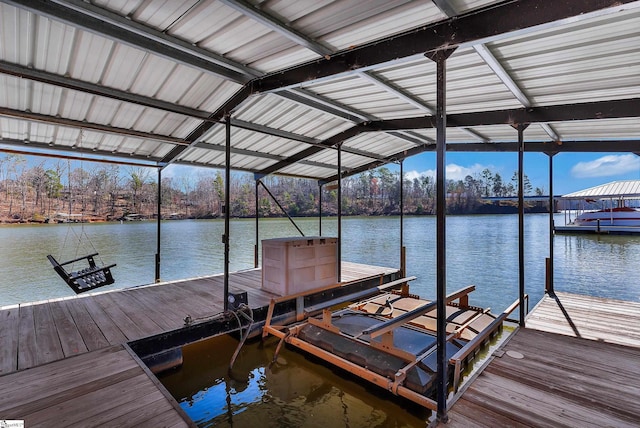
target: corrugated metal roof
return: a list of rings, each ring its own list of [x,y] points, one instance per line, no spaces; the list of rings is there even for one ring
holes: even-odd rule
[[[640,180],[624,180],[620,181],[616,181],[586,189],[561,196],[562,198],[571,199],[596,198],[636,198],[640,197]]]
[[[433,128],[411,129],[409,133],[385,132],[348,133],[352,127],[365,128],[370,121],[430,116],[436,105],[436,65],[422,55],[389,55],[378,64],[341,70],[339,53],[410,30],[419,31],[425,26],[446,19],[445,13],[430,0],[325,0],[303,2],[256,0],[251,5],[281,24],[280,28],[244,12],[229,0],[169,2],[160,0],[99,0],[73,3],[73,13],[87,13],[82,21],[62,15],[57,18],[0,2],[0,108],[10,110],[0,114],[0,137],[5,144],[18,145],[27,140],[32,147],[109,154],[162,163],[172,161],[224,168],[225,127],[202,118],[215,113],[215,123],[226,114],[232,115],[232,167],[257,172],[276,166],[274,172],[322,179],[336,175],[337,151],[319,147],[345,131],[342,162],[345,172],[364,167],[380,159],[393,160],[412,150],[431,150],[437,133]],[[529,107],[640,98],[640,0],[592,14],[583,14],[558,22],[462,44],[447,61],[447,111],[451,116]],[[556,121],[545,125],[534,123],[524,132],[526,141],[640,141],[638,118]],[[267,73],[286,75],[307,61],[336,68],[325,76],[310,68],[293,83],[261,93],[255,93],[226,111],[219,111],[249,80]],[[518,133],[507,124],[481,123],[477,126],[447,129],[448,144],[515,142]],[[491,5],[500,8],[508,3],[490,0],[448,0],[452,10],[461,14]],[[175,158],[166,158],[178,144],[191,144]],[[290,166],[286,162],[306,149],[310,154]],[[130,34],[128,38],[109,33],[110,25]],[[83,130],[82,147],[72,150]],[[72,3],[56,2],[51,7],[66,8]],[[104,23],[90,23],[96,13]],[[290,88],[304,88],[304,92],[288,92]]]
[[[580,21],[557,28],[550,29],[488,44],[490,48],[502,62],[512,72],[512,76],[531,98],[535,105],[560,104],[571,102],[584,102],[611,99],[636,97],[640,95],[640,34],[639,30],[640,10],[631,10]]]

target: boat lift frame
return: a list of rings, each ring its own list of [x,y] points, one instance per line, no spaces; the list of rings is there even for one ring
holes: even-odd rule
[[[341,297],[315,306],[304,308],[301,303],[296,304],[298,323],[289,326],[271,324],[275,305],[281,302],[294,299],[298,302],[302,302],[305,296],[319,291],[313,290],[271,300],[263,329],[263,340],[270,335],[280,339],[274,354],[275,362],[284,342],[320,358],[331,364],[370,382],[396,395],[410,400],[432,411],[438,411],[438,402],[404,385],[408,371],[430,354],[437,350],[437,344],[416,355],[395,347],[393,337],[394,331],[414,319],[436,308],[438,301],[428,302],[395,318],[380,322],[363,331],[355,338],[345,335],[332,322],[333,315],[331,308],[362,298],[367,294],[379,297],[383,292],[405,284],[416,277],[409,277],[378,286],[371,289]],[[382,375],[323,349],[298,337],[301,330],[309,324],[350,339],[405,360],[406,364],[396,372],[393,378]],[[460,382],[463,362],[498,331],[509,315],[521,305],[519,298],[497,317],[473,339],[468,342],[447,361],[453,369],[453,390],[457,392]],[[489,312],[469,305],[468,294],[475,290],[475,286],[468,286],[446,296],[445,304],[462,308],[475,309],[478,313],[453,332],[446,335],[446,342],[459,338],[463,331],[480,315]],[[360,336],[368,336],[371,340],[380,337],[380,341],[363,341]],[[399,295],[408,297],[407,290],[404,286]],[[312,317],[321,312],[321,318]],[[322,288],[329,289],[336,286]]]

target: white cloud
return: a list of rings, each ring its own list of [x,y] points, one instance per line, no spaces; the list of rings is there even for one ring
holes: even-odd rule
[[[487,165],[475,164],[468,167],[461,166],[456,164],[451,163],[446,166],[446,180],[464,180],[466,176],[471,175],[472,177],[479,176],[484,169],[488,169],[493,172],[496,172],[496,167],[492,165]],[[436,171],[431,169],[421,172],[414,170],[405,173],[405,179],[411,181],[415,178],[419,178],[427,176],[435,177]]]
[[[571,170],[572,177],[580,178],[604,177],[620,175],[640,171],[640,157],[634,154],[626,154],[624,155],[608,155],[592,161],[586,162],[580,162],[573,166]]]

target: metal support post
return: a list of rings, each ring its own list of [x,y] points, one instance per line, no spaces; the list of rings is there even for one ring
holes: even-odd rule
[[[259,192],[258,194],[259,188],[259,181],[257,178],[255,181],[255,234],[254,257],[254,267],[257,268],[259,260],[258,250],[259,246]]]
[[[519,297],[520,301],[519,316],[519,325],[525,327],[525,312],[526,308],[525,303],[525,275],[524,252],[524,173],[523,169],[524,147],[524,139],[523,135],[524,131],[530,124],[517,124],[516,128],[518,132],[518,186],[519,226],[518,230],[519,240]]]
[[[155,282],[158,283],[160,282],[160,263],[161,241],[161,201],[162,189],[161,185],[162,177],[162,169],[158,167],[158,175],[157,198],[157,245],[155,257]]]
[[[553,268],[554,252],[554,221],[555,203],[553,193],[553,159],[554,153],[548,153],[549,157],[549,257],[547,289],[546,291],[550,294],[554,294]]]
[[[226,142],[225,151],[225,215],[224,220],[225,220],[223,240],[224,246],[224,311],[228,311],[229,277],[230,251],[229,235],[230,233],[230,201],[231,159],[231,118],[228,114],[225,119]]]
[[[406,276],[406,263],[404,245],[404,180],[404,171],[403,166],[404,160],[400,160],[400,165],[399,189],[400,199],[400,260],[400,264],[401,274],[403,277]]]
[[[337,154],[338,158],[337,160],[338,178],[337,199],[338,197],[337,206],[338,223],[337,226],[338,237],[337,254],[337,281],[341,283],[341,259],[342,237],[341,229],[342,215],[342,176],[341,153],[341,142],[337,147]]]
[[[447,341],[446,324],[446,235],[445,231],[446,215],[445,157],[446,153],[446,59],[454,52],[455,48],[450,50],[441,50],[426,54],[427,57],[436,62],[437,70],[436,143],[436,260],[437,316],[437,420],[443,423],[448,422],[447,407],[447,398],[448,362],[446,352]]]
[[[318,182],[319,188],[319,203],[318,201],[319,223],[318,228],[319,232],[319,236],[322,236],[322,202],[323,184],[322,182]]]

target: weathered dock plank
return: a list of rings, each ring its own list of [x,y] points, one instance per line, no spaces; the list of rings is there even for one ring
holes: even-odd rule
[[[87,352],[88,349],[72,316],[64,302],[65,301],[56,301],[50,303],[51,312],[59,338],[64,357],[72,356],[81,353]]]
[[[76,304],[84,305],[88,313],[99,327],[109,344],[125,343],[127,338],[121,328],[122,322],[118,323],[109,316],[92,296],[82,298],[75,299]]]
[[[19,307],[15,306],[4,311],[0,311],[0,344],[3,344],[0,347],[0,374],[8,373],[16,370],[18,365],[19,317]]]
[[[31,367],[37,364],[37,351],[34,319],[33,310],[33,305],[20,305],[18,333],[19,337],[18,348],[18,369],[21,369]]]
[[[108,346],[109,342],[106,338],[97,324],[88,312],[85,305],[75,299],[71,299],[60,302],[66,307],[74,322],[88,351],[99,349]]]
[[[631,323],[637,323],[640,316],[640,304],[564,293],[554,296],[546,296],[527,318],[527,328],[519,329],[498,354],[467,388],[450,409],[448,427],[528,426],[545,427],[597,427],[601,426],[636,427],[640,417],[640,346],[634,346],[633,332],[625,327]],[[607,320],[595,322],[602,315]]]
[[[121,302],[116,301],[111,295],[113,293],[106,293],[95,296],[93,299],[96,304],[102,309],[119,328],[125,336],[128,341],[136,339],[145,336],[145,330],[136,323],[120,305]]]
[[[171,330],[177,328],[176,322],[171,319],[170,311],[165,309],[165,305],[161,306],[158,301],[152,293],[141,293],[140,290],[132,290],[127,297],[132,305],[133,310],[139,310],[141,314],[146,315],[146,318],[152,320],[154,325],[162,331]],[[151,328],[155,328],[152,325]]]
[[[190,316],[194,319],[209,317],[223,311],[223,274],[206,277],[156,284],[109,292],[100,292],[47,302],[29,303],[0,310],[0,337],[4,346],[0,352],[0,373],[7,373],[32,367],[80,353],[96,350],[111,345],[120,344],[183,327],[185,317]],[[250,307],[255,308],[267,306],[274,295],[261,289],[262,274],[260,269],[251,269],[230,274],[230,291],[247,291]],[[373,275],[382,275],[398,272],[394,269],[343,262],[343,271],[352,273],[344,276],[351,279],[364,279]]]
[[[166,391],[149,377],[148,373],[122,345],[86,353],[22,371],[0,376],[0,413],[6,419],[22,419],[28,427],[74,426],[90,427],[97,426],[138,427],[167,426],[189,427],[193,425],[167,395]]]
[[[640,303],[586,296],[558,292],[553,296],[546,295],[528,316],[526,322],[527,328],[596,340],[636,347],[640,346]]]
[[[142,337],[159,333],[163,330],[159,323],[154,318],[153,314],[147,313],[142,305],[128,293],[106,293],[100,296],[99,303],[104,303],[110,300],[110,304],[106,304],[102,307],[109,307],[116,315],[121,311],[127,318],[131,320],[140,331],[137,336],[129,337],[129,341]]]

